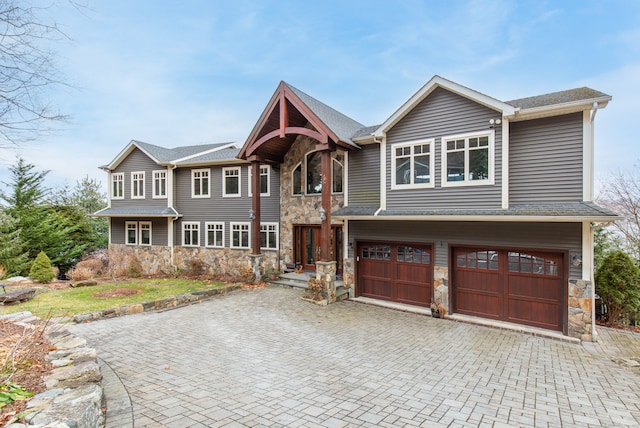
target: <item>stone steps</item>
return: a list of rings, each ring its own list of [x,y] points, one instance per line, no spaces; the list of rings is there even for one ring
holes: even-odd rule
[[[307,289],[307,282],[311,279],[315,277],[315,274],[301,273],[285,273],[275,280],[269,280],[268,282],[273,285],[303,289]],[[336,301],[345,300],[349,298],[349,292],[347,288],[345,288],[341,279],[336,279]]]

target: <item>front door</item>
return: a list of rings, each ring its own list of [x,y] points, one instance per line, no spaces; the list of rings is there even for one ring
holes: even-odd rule
[[[320,249],[322,244],[321,229],[321,225],[296,225],[294,228],[294,252],[296,265],[300,265],[305,270],[314,271],[316,262],[320,260]],[[331,249],[331,259],[337,261],[337,273],[342,273],[342,227],[339,225],[332,225],[330,249]]]

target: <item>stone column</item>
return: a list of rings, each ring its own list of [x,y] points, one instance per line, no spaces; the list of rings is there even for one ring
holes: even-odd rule
[[[259,284],[262,280],[264,272],[263,273],[262,264],[263,254],[249,254],[247,256],[250,262],[253,273],[255,277],[254,284]]]
[[[323,285],[324,291],[328,303],[333,303],[336,299],[336,277],[337,261],[331,261],[327,262],[317,261],[316,264],[316,280],[320,281]]]

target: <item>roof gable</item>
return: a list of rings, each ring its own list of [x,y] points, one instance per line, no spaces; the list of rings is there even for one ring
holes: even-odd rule
[[[416,107],[420,102],[426,98],[437,88],[442,88],[452,92],[495,110],[503,113],[503,115],[510,115],[514,113],[515,109],[513,106],[461,85],[436,75],[432,78],[411,97],[382,124],[372,133],[376,137],[380,137]]]

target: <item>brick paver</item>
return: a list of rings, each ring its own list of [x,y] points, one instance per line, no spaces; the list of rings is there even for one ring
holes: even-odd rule
[[[71,326],[73,333],[85,337],[122,381],[132,400],[135,427],[239,427],[244,426],[340,427],[357,426],[406,427],[595,426],[640,426],[640,375],[612,362],[610,357],[582,345],[390,310],[346,301],[323,307],[299,300],[299,290],[272,288],[234,292],[197,305],[161,312],[141,314]]]

